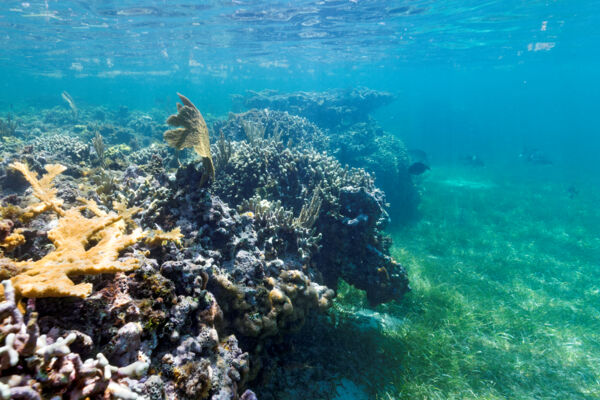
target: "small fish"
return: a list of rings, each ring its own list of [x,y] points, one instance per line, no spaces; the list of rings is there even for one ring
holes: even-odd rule
[[[419,175],[424,173],[425,171],[430,170],[429,166],[421,162],[415,162],[408,167],[408,170],[409,174],[415,175]]]

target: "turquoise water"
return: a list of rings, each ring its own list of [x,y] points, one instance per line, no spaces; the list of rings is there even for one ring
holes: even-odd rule
[[[596,50],[600,30],[595,26],[598,16],[598,3],[592,0],[575,4],[562,1],[413,1],[388,3],[384,1],[210,2],[182,1],[3,1],[0,5],[0,41],[1,105],[8,106],[61,104],[58,94],[65,89],[81,102],[92,104],[120,104],[144,108],[173,102],[174,91],[184,91],[205,112],[219,115],[229,112],[231,95],[249,90],[275,89],[289,91],[365,86],[398,94],[398,100],[378,116],[386,128],[402,137],[412,147],[429,147],[441,159],[455,146],[481,151],[492,157],[506,158],[525,145],[544,147],[557,159],[593,162],[593,152],[584,151],[594,146],[598,123],[596,108],[600,91],[597,68],[600,61]]]
[[[331,325],[312,323],[289,341],[296,345],[274,386],[248,385],[264,398],[304,398],[303,384],[330,382],[336,390],[312,388],[307,398],[356,399],[591,399],[600,397],[600,304],[599,253],[600,145],[600,1],[475,1],[425,0],[403,1],[358,0],[286,1],[49,0],[11,1],[0,1],[0,119],[10,114],[25,120],[55,107],[68,110],[61,93],[67,91],[81,110],[128,108],[165,119],[175,111],[176,92],[184,93],[210,121],[241,111],[234,96],[269,88],[284,93],[365,87],[394,94],[394,101],[372,112],[372,122],[413,149],[425,150],[431,170],[412,178],[421,197],[416,216],[408,222],[394,218],[386,233],[393,239],[392,255],[407,268],[412,290],[403,300],[372,307],[363,293],[342,281],[336,302],[326,316]],[[527,161],[527,149],[534,149],[546,162]],[[483,160],[483,166],[467,165],[466,156]],[[65,131],[74,131],[73,124],[64,124]]]

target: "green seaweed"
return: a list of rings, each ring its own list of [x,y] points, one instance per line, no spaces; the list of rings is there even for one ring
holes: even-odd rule
[[[597,193],[584,193],[570,200],[561,181],[551,182],[534,177],[511,180],[489,172],[482,176],[470,176],[470,180],[495,181],[494,185],[463,187],[448,185],[443,182],[464,171],[438,170],[435,177],[424,183],[427,192],[422,205],[423,220],[411,227],[399,228],[392,232],[395,245],[393,255],[408,268],[412,289],[403,302],[378,306],[377,312],[402,319],[404,323],[392,327],[380,326],[375,335],[384,353],[398,361],[388,359],[383,374],[370,363],[364,365],[364,376],[355,378],[365,384],[378,378],[377,399],[587,399],[600,397],[600,364],[597,359],[600,349],[600,279],[597,272],[600,249],[597,227],[600,221]],[[343,286],[334,307],[338,315],[354,315],[366,306],[362,294],[349,286]],[[342,336],[357,337],[356,330]]]

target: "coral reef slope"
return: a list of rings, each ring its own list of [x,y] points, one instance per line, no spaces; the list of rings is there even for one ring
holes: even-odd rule
[[[0,146],[0,217],[0,248],[3,254],[0,270],[6,291],[0,310],[4,316],[0,332],[1,390],[38,399],[64,394],[73,398],[208,399],[256,399],[252,389],[269,378],[274,349],[310,321],[327,321],[316,316],[329,313],[341,281],[365,291],[371,305],[400,300],[409,289],[406,270],[390,256],[390,240],[383,231],[389,221],[385,196],[367,170],[344,166],[328,152],[329,140],[320,128],[303,118],[281,112],[257,110],[207,122],[188,99],[180,95],[178,113],[168,118],[171,129],[157,118],[134,111],[78,108],[77,126],[67,109],[19,115],[18,145]],[[167,144],[156,141],[163,130]],[[214,142],[209,148],[209,125]]]

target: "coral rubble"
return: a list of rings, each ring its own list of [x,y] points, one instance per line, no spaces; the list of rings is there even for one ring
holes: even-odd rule
[[[60,336],[55,333],[41,334],[37,321],[39,315],[29,306],[25,317],[15,303],[15,294],[10,280],[3,281],[5,301],[0,304],[0,316],[2,320],[0,356],[0,396],[4,399],[18,399],[39,400],[68,393],[70,399],[97,398],[129,399],[133,400],[143,398],[130,389],[135,381],[145,375],[149,365],[145,361],[137,360],[127,365],[119,367],[110,364],[106,357],[101,353],[83,360],[81,355],[71,349],[76,341],[82,341],[81,333],[73,331]]]

